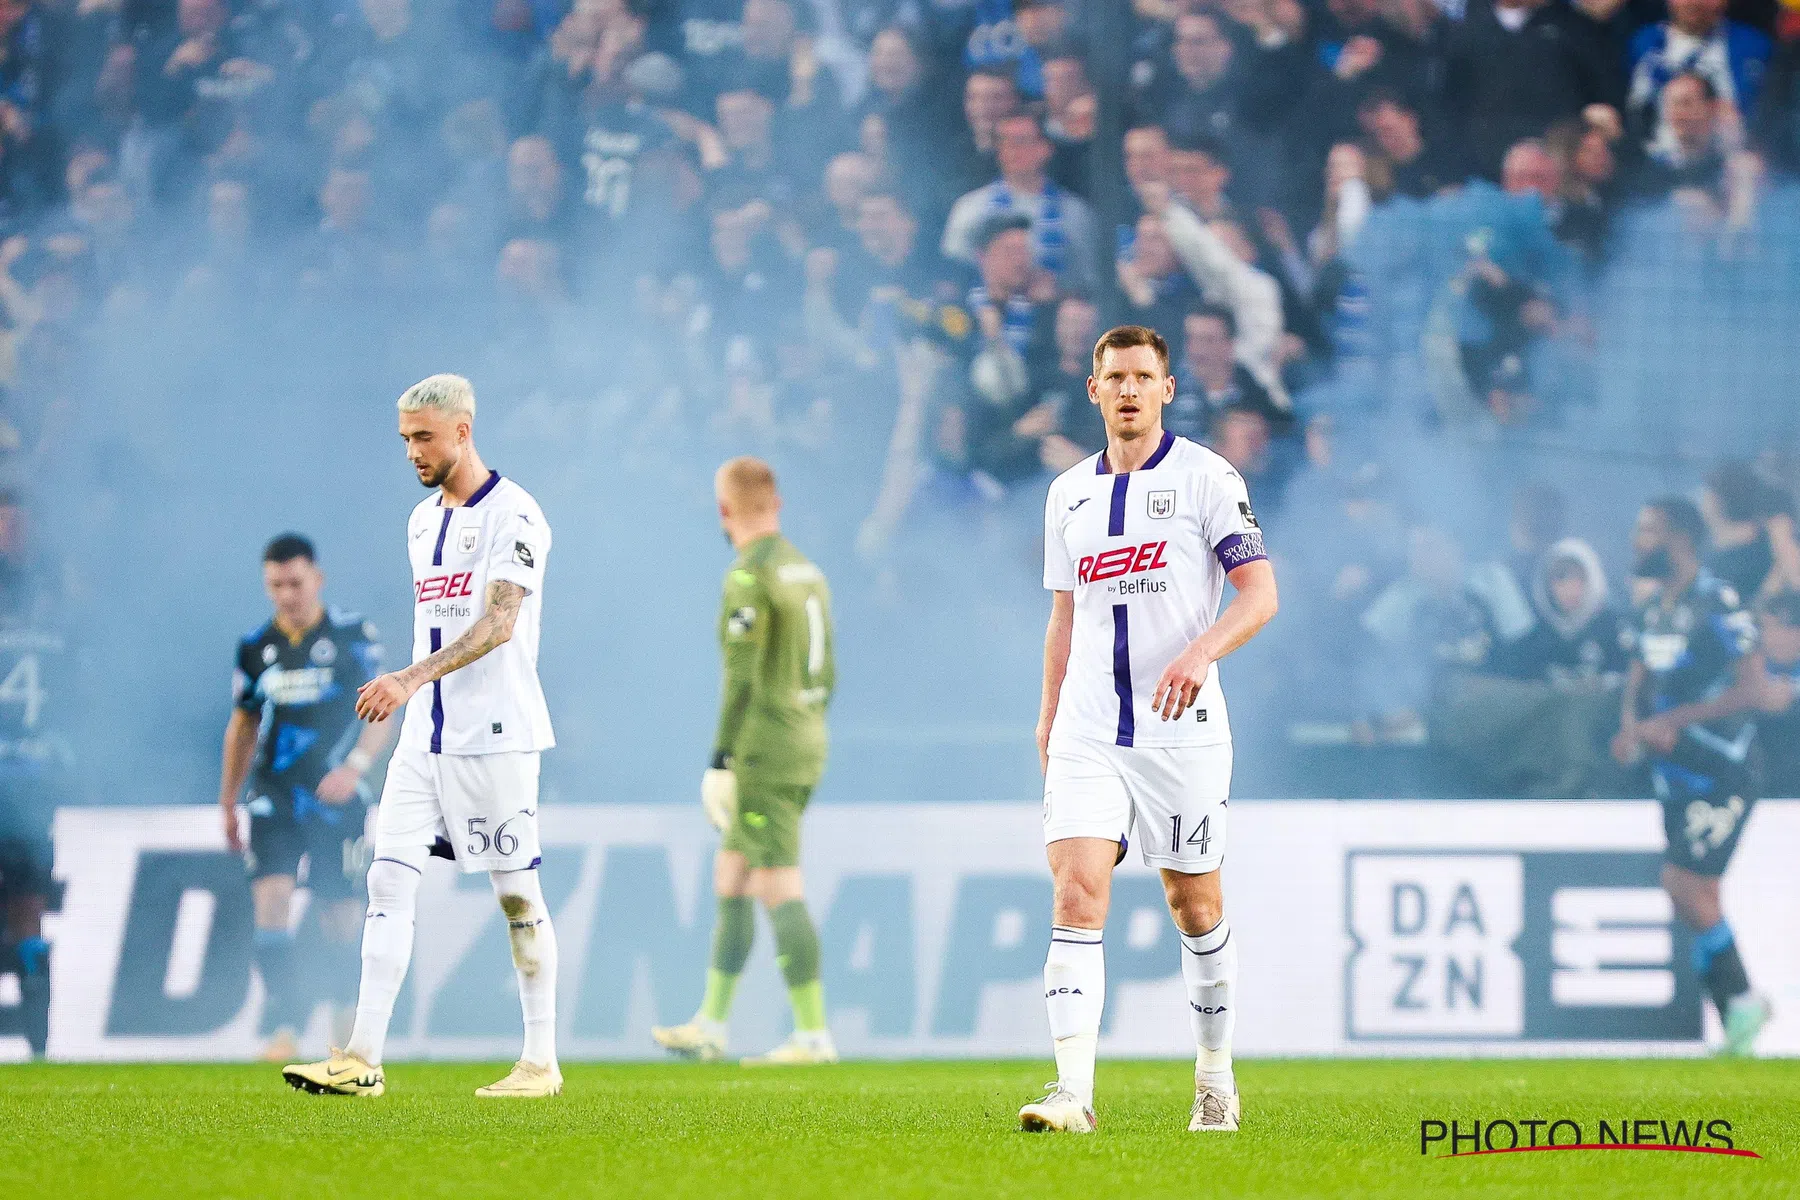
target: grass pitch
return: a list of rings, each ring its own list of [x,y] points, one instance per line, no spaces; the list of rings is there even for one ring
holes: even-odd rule
[[[1077,1137],[1017,1133],[1016,1111],[1052,1072],[1040,1063],[868,1063],[787,1071],[676,1065],[567,1065],[565,1095],[551,1102],[477,1102],[470,1092],[504,1073],[504,1064],[391,1064],[388,1095],[378,1100],[319,1098],[290,1091],[270,1066],[0,1066],[0,1194],[51,1197],[257,1197],[580,1196],[682,1198],[1033,1197],[1255,1197],[1354,1196],[1786,1198],[1800,1196],[1800,1061],[1685,1061],[1577,1062],[1539,1061],[1249,1061],[1238,1064],[1245,1125],[1237,1136],[1185,1133],[1192,1078],[1188,1063],[1102,1062],[1099,1133]],[[1420,1156],[1420,1120],[1561,1118],[1576,1119],[1591,1142],[1600,1119],[1729,1119],[1736,1144],[1763,1158],[1664,1152],[1555,1152],[1448,1159]]]

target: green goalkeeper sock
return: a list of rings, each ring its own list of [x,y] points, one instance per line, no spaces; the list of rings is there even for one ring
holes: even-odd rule
[[[714,933],[711,965],[708,971],[706,989],[699,1015],[707,1019],[722,1022],[728,1018],[736,985],[751,951],[755,932],[754,903],[747,897],[721,897],[718,902],[718,913]]]
[[[826,1028],[822,985],[819,977],[820,951],[818,936],[804,902],[796,898],[771,909],[770,915],[777,943],[777,959],[788,985],[796,1030],[800,1032],[816,1032]]]

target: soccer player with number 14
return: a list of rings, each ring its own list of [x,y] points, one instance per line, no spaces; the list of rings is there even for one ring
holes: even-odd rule
[[[1220,881],[1232,756],[1228,721],[1216,663],[1255,635],[1277,610],[1276,583],[1242,477],[1214,452],[1162,429],[1162,411],[1174,395],[1166,341],[1151,329],[1126,325],[1104,333],[1095,347],[1088,389],[1106,424],[1108,448],[1059,476],[1048,492],[1045,521],[1045,586],[1053,592],[1037,740],[1045,776],[1044,833],[1054,884],[1052,937],[1043,977],[1059,1077],[1047,1096],[1019,1113],[1024,1130],[1092,1132],[1094,1068],[1105,986],[1102,940],[1113,872],[1135,830],[1145,864],[1160,869],[1170,910],[1180,933],[1182,969],[1197,1047],[1195,1095],[1189,1130],[1236,1131],[1241,1109],[1231,1065],[1237,950],[1223,907]],[[1227,578],[1238,593],[1221,615],[1220,603]]]

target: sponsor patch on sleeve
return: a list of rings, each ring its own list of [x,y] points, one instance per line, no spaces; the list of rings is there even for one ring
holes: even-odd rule
[[[756,618],[756,611],[753,607],[745,606],[736,609],[729,614],[727,621],[727,630],[731,637],[741,637],[748,633],[754,626]]]
[[[516,541],[515,545],[514,558],[517,563],[529,569],[535,569],[535,555],[532,547],[522,541]]]

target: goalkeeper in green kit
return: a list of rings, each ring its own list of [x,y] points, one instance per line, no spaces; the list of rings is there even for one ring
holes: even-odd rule
[[[778,960],[788,985],[796,1030],[786,1043],[744,1065],[799,1065],[836,1062],[837,1055],[825,1021],[818,935],[805,905],[799,858],[801,817],[824,768],[827,745],[825,714],[835,683],[829,589],[822,572],[781,535],[780,502],[772,470],[760,460],[741,456],[721,466],[714,484],[722,526],[738,555],[726,577],[720,627],[725,673],[720,720],[710,768],[703,775],[702,800],[708,816],[724,836],[714,864],[718,909],[704,999],[697,1015],[687,1024],[652,1029],[656,1042],[678,1056],[710,1061],[725,1057],[731,1000],[755,938],[754,901],[761,900],[774,931]]]

